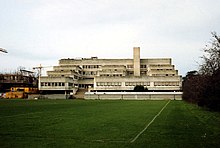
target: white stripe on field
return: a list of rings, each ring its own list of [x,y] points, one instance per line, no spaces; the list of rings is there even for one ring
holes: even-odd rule
[[[155,116],[151,121],[151,122],[147,124],[145,128],[134,137],[130,142],[131,143],[135,142],[142,133],[151,125],[154,121],[161,113],[166,107],[169,103],[170,101],[170,99],[158,113],[156,116],[155,114]]]

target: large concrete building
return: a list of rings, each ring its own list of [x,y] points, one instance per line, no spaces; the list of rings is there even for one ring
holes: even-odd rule
[[[39,89],[46,93],[68,93],[73,92],[74,94],[80,89],[84,89],[90,91],[129,91],[133,90],[136,85],[141,85],[148,88],[149,91],[180,91],[182,86],[181,76],[180,76],[172,63],[171,58],[165,58],[143,59],[140,58],[140,47],[133,47],[133,59],[99,59],[96,57],[87,58],[67,59],[59,59],[59,66],[54,66],[52,71],[47,71],[47,76],[40,77],[40,84]]]

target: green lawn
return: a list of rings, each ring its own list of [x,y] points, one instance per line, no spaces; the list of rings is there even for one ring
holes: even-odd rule
[[[165,105],[169,101],[125,101],[121,100],[117,101],[103,101],[97,100],[93,101],[77,100],[0,100],[0,147],[220,147],[220,113],[215,113],[204,110],[194,105],[188,104],[182,101],[171,101],[143,133],[137,139],[134,143],[130,143],[133,138],[145,128]]]

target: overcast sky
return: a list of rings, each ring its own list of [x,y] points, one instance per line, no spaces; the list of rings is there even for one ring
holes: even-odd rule
[[[58,65],[58,60],[62,58],[69,58],[97,56],[100,58],[132,58],[133,46],[141,47],[141,58],[156,58],[165,57],[172,58],[172,61],[179,73],[184,76],[187,71],[193,70],[198,68],[199,57],[203,54],[202,50],[211,38],[211,31],[215,31],[220,34],[220,0],[121,0],[0,0],[0,47],[7,50],[9,54],[0,53],[0,72],[11,71],[16,70],[20,65],[29,69],[40,64],[44,66],[53,66]]]

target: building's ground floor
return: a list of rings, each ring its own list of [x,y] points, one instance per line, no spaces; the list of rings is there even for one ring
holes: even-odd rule
[[[98,77],[87,79],[81,79],[77,80],[70,77],[42,77],[40,78],[39,89],[43,94],[76,94],[79,88],[80,89],[85,89],[89,91],[90,92],[129,92],[133,91],[135,86],[140,85],[144,86],[150,92],[164,92],[181,91],[182,86],[182,82],[181,77],[177,76],[169,77],[150,77],[144,76],[146,77]]]

